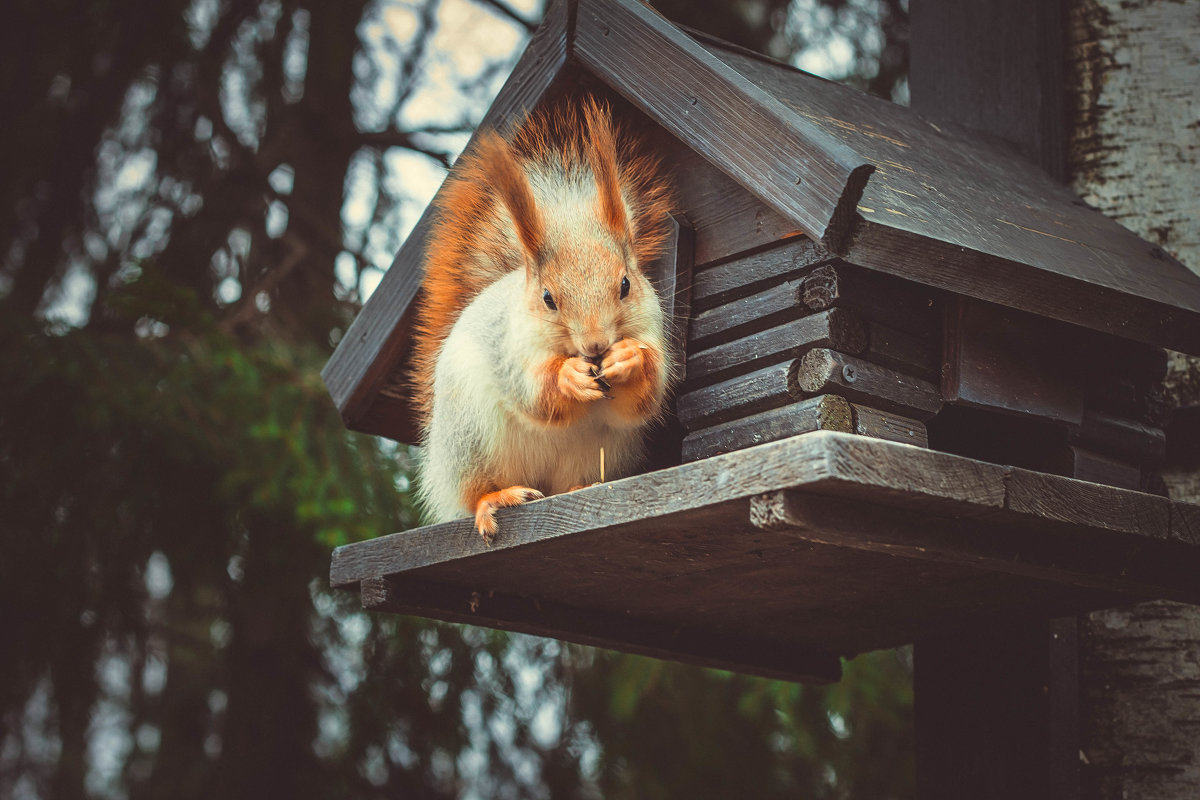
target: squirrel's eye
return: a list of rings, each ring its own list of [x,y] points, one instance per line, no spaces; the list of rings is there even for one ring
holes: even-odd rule
[[[623,299],[627,296],[630,290],[630,284],[629,280],[627,276],[623,276],[620,288],[620,298]]]
[[[547,308],[552,311],[557,310],[556,304],[549,290],[544,290],[542,299]]]

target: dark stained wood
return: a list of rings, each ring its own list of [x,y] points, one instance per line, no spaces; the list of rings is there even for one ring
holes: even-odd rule
[[[1006,516],[1017,518],[1035,517],[1042,522],[1086,527],[1091,530],[1133,534],[1156,540],[1167,540],[1169,530],[1170,504],[1165,498],[1081,480],[1055,476],[1029,470],[1012,468],[1006,477]]]
[[[670,221],[670,233],[662,256],[647,269],[648,275],[660,299],[668,325],[668,335],[675,352],[681,361],[687,350],[686,346],[690,316],[694,234],[686,220],[673,216]]]
[[[1183,275],[1165,276],[1160,282],[1166,288],[1151,298],[1126,295],[1127,287],[1114,288],[1054,272],[1028,268],[1024,263],[966,248],[959,244],[931,239],[866,219],[858,227],[845,256],[849,262],[955,293],[993,302],[1112,335],[1191,353],[1200,352],[1200,320],[1195,315],[1194,290],[1188,285],[1194,279]],[[1124,270],[1104,252],[1107,271],[1118,275]],[[1036,242],[1027,242],[1030,261],[1038,262]],[[1179,291],[1180,304],[1171,301],[1170,294]],[[1144,244],[1147,255],[1155,248]],[[1049,232],[1035,233],[1049,239]],[[1131,251],[1128,258],[1139,260]],[[988,234],[1000,237],[1003,231]]]
[[[1141,544],[1137,537],[1108,537],[1096,541],[1091,548],[1065,547],[1062,541],[1043,536],[1037,528],[1011,528],[1001,535],[994,523],[976,520],[968,527],[953,518],[862,501],[848,501],[791,491],[761,495],[751,500],[751,520],[760,527],[778,531],[787,531],[808,542],[965,565],[1070,584],[1081,588],[1116,589],[1129,586],[1131,579],[1126,572],[1128,559],[1135,558]],[[1179,589],[1178,599],[1200,597],[1200,586]],[[1161,590],[1148,584],[1141,589],[1149,594]]]
[[[866,324],[867,332],[867,347],[862,354],[866,360],[891,368],[903,373],[934,381],[938,380],[941,372],[941,341],[935,336],[921,336],[890,328],[880,323],[868,320]]]
[[[802,281],[797,278],[763,290],[757,293],[696,314],[692,318],[689,330],[689,346],[693,352],[768,328],[774,325],[809,313],[809,309],[801,301]]]
[[[681,394],[676,401],[677,415],[684,427],[689,432],[785,405],[799,398],[789,387],[789,373],[794,363],[790,360],[758,369],[753,372]]]
[[[1078,200],[984,137],[925,120],[905,110],[704,38],[689,37],[632,0],[565,0],[555,3],[484,123],[504,130],[529,108],[577,87],[609,86],[626,117],[635,106],[669,130],[668,163],[679,164],[681,210],[696,227],[697,263],[711,264],[798,237],[802,231],[869,269],[1125,337],[1200,353],[1200,281],[1163,252],[1079,204]],[[415,438],[405,383],[408,338],[429,216],[425,216],[322,373],[348,426],[408,442]],[[1161,427],[1160,406],[1137,418]]]
[[[795,363],[795,370],[792,377],[794,392],[801,396],[829,393],[839,394],[852,401],[922,420],[930,419],[941,409],[942,399],[936,387],[929,383],[843,353],[818,347],[809,351]]]
[[[1200,505],[1181,502],[1172,502],[1171,507],[1170,538],[1191,546],[1200,546]]]
[[[809,310],[818,311],[833,307],[853,307],[860,311],[863,316],[895,329],[921,335],[931,334],[937,327],[937,317],[934,307],[934,294],[928,288],[875,273],[871,273],[849,264],[835,263],[819,266],[806,276],[803,283],[801,300]]]
[[[917,797],[926,800],[965,798],[992,800],[1027,798],[1042,800],[1076,796],[1077,788],[1061,795],[1049,792],[1052,774],[1062,771],[1050,758],[1062,755],[1054,744],[1065,739],[1073,724],[1071,715],[1053,716],[1052,711],[1069,712],[1060,696],[1074,693],[1062,691],[1053,675],[1070,673],[1051,666],[1067,666],[1074,642],[1063,637],[1052,621],[1032,614],[1028,616],[984,617],[977,625],[951,635],[922,639],[914,649],[914,703]],[[1079,752],[1077,741],[1070,757],[1077,765]]]
[[[851,406],[844,399],[833,395],[824,395],[699,430],[685,437],[682,450],[682,461],[689,462],[817,430],[855,432]]]
[[[853,431],[857,434],[922,447],[928,447],[928,436],[926,426],[918,420],[883,411],[856,403],[851,405],[853,416]]]
[[[853,653],[978,627],[980,620],[1009,614],[1070,613],[1147,595],[1193,596],[1200,590],[1194,577],[1200,550],[1131,523],[1136,513],[1099,520],[1079,511],[1069,516],[1036,506],[1009,511],[1010,470],[978,461],[845,433],[818,431],[500,511],[500,533],[489,549],[465,519],[348,545],[335,551],[330,576],[334,586],[365,588],[369,603],[400,611],[490,624],[547,635],[602,638],[632,648],[651,646],[685,659],[706,658],[760,671],[781,669],[769,653]],[[1071,509],[1142,503],[1136,494],[1049,475],[1043,494],[1058,497]],[[780,518],[768,498],[782,492],[802,503],[803,513]],[[393,600],[376,601],[382,577]]]
[[[1134,420],[1117,417],[1097,411],[1084,410],[1082,422],[1068,430],[1068,441],[1081,444],[1101,452],[1119,456],[1138,463],[1160,463],[1166,454],[1166,436],[1163,430]]]
[[[1006,145],[948,123],[932,123],[909,110],[832,83],[817,80],[789,67],[725,48],[720,43],[703,40],[708,51],[804,119],[854,150],[875,166],[857,208],[863,220],[842,254],[848,261],[939,288],[1112,333],[1190,352],[1200,352],[1200,281],[1176,260],[1080,202],[1074,195]]]
[[[413,305],[421,283],[425,241],[433,217],[432,206],[426,210],[372,296],[343,337],[322,371],[323,379],[348,428],[408,442],[415,442],[415,431],[405,396],[386,398],[379,409],[373,409],[381,387],[407,354]],[[575,0],[558,0],[550,5],[543,22],[481,123],[481,128],[506,128],[554,90],[566,66],[569,43],[568,13]]]
[[[947,402],[1079,425],[1083,415],[1083,390],[1071,352],[1067,348],[1060,326],[1032,315],[961,297],[947,303],[942,393]]]
[[[842,672],[839,658],[813,650],[675,626],[616,614],[585,609],[523,597],[490,592],[486,594],[397,576],[363,580],[359,586],[364,609],[407,614],[556,638],[562,640],[724,670],[731,670],[775,679],[818,684],[838,681]]]
[[[1045,471],[1112,486],[1140,491],[1142,486],[1142,469],[1138,466],[1098,452],[1076,445],[1059,448],[1045,467]]]
[[[766,250],[740,255],[735,259],[699,269],[695,272],[692,298],[693,308],[698,312],[750,295],[792,278],[799,278],[813,267],[829,260],[830,256],[826,250],[806,237],[799,237]]]
[[[835,308],[828,311],[809,315],[732,341],[705,349],[697,350],[694,345],[687,362],[688,386],[694,388],[702,386],[759,368],[765,364],[792,359],[815,347],[826,347],[853,354],[861,354],[867,349],[868,339],[867,330],[861,319],[853,311]]]
[[[1060,0],[1010,0],[1004,3],[966,2],[926,2],[913,5],[909,19],[912,33],[910,56],[911,109],[932,119],[958,123],[1009,141],[1056,180],[1066,181],[1065,79],[1065,4]],[[987,87],[986,99],[979,95],[982,85]]]
[[[1078,651],[1075,619],[1054,620],[1045,611],[998,625],[982,625],[960,637],[919,640],[914,650],[918,797],[924,799],[957,797],[1073,800],[1079,797]],[[910,77],[914,110],[1001,136],[1021,149],[1047,172],[1033,177],[1045,183],[1065,180],[1063,1],[1020,0],[962,3],[951,0],[925,0],[911,8],[913,48]],[[1069,295],[1021,295],[1036,278],[980,272],[995,267],[1002,274],[1006,266],[950,247],[927,248],[922,266],[935,272],[943,256],[976,263],[971,280],[988,287],[962,293],[1021,308],[1028,300],[1076,323],[1094,311],[1087,302],[1069,309]],[[975,234],[993,226],[1052,240],[1065,251],[1079,241],[1081,251],[1091,243],[1056,213],[1042,215],[1041,223],[1014,218],[1001,202],[983,211]],[[1026,434],[996,449],[1021,452],[1022,460],[1038,461],[1044,449],[1056,446],[1057,431],[1026,416],[1010,420]],[[953,344],[946,348],[952,387],[962,366]],[[881,249],[865,258],[915,259],[917,254],[898,248],[890,253]],[[973,251],[999,252],[1011,242],[980,246],[958,239]],[[1017,392],[1027,389],[1031,377],[1026,373],[1013,384]],[[1070,272],[1077,268],[1064,253],[1060,263]],[[1034,367],[1032,379],[1044,378],[1045,367]],[[1004,288],[1006,277],[1024,282]],[[948,402],[958,393],[943,387]],[[867,217],[897,216],[886,210]],[[1038,424],[1050,436],[1036,437]],[[968,412],[987,419],[995,413]],[[1011,245],[1028,246],[1016,236]]]
[[[1167,440],[1167,457],[1170,464],[1177,466],[1193,466],[1200,463],[1200,404],[1196,404],[1174,409],[1166,432]]]
[[[872,166],[860,160],[819,124],[793,113],[787,106],[722,62],[645,5],[628,0],[590,0],[579,5],[574,52],[578,60],[670,132],[796,224],[811,238],[838,249],[854,218],[854,211]]]
[[[664,170],[673,178],[678,206],[686,211],[687,219],[695,231],[695,264],[705,265],[724,260],[747,252],[807,238],[795,223],[783,216],[677,139],[664,134],[662,146]]]

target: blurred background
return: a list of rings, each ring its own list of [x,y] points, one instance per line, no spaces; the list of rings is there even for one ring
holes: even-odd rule
[[[406,449],[344,430],[319,378],[319,369],[385,270],[503,82],[545,10],[539,0],[11,0],[0,34],[0,519],[0,796],[14,798],[421,798],[912,797],[911,660],[905,651],[868,654],[848,663],[841,684],[814,689],[480,629],[361,612],[356,596],[331,593],[326,580],[331,547],[413,526]],[[907,100],[908,0],[661,0],[653,5],[672,19],[901,103]]]

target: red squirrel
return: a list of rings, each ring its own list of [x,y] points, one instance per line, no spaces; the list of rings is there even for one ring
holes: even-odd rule
[[[425,271],[414,336],[414,385],[423,442],[417,497],[434,522],[474,515],[475,527],[488,545],[497,532],[495,511],[600,481],[603,458],[607,476],[629,475],[643,454],[643,430],[661,413],[666,389],[675,371],[660,300],[643,270],[664,245],[671,206],[670,189],[656,162],[614,123],[609,107],[589,98],[530,115],[507,141],[495,132],[482,132],[441,191],[427,249]]]

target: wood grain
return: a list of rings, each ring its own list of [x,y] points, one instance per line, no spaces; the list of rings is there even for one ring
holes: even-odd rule
[[[339,547],[330,568],[334,586],[368,588],[368,602],[389,609],[583,640],[593,638],[633,649],[652,647],[686,660],[708,659],[762,672],[781,668],[769,652],[847,654],[977,627],[989,615],[1062,613],[1107,606],[1133,596],[1194,596],[1198,547],[1156,535],[1135,512],[1114,516],[1096,509],[1144,504],[1144,496],[1049,475],[1049,493],[1077,511],[1071,514],[1008,500],[1011,471],[1000,466],[852,434],[818,431],[500,511],[501,531],[492,548],[485,547],[467,519]],[[794,491],[810,508],[804,527],[771,524],[758,498]],[[402,594],[385,603],[370,599],[380,577]]]
[[[752,371],[766,364],[795,358],[815,347],[826,347],[853,354],[863,353],[867,349],[868,339],[866,326],[854,312],[842,309],[832,309],[759,331],[729,342],[704,349],[698,349],[694,343],[687,362],[687,384],[691,389]]]
[[[528,598],[492,592],[483,593],[415,580],[403,575],[363,580],[359,588],[364,609],[407,614],[536,635],[711,668],[736,671],[774,679],[817,684],[836,682],[841,677],[841,664],[837,657],[814,650],[701,630]]]
[[[939,328],[934,294],[926,287],[865,270],[850,264],[837,262],[818,266],[804,278],[800,301],[813,312],[835,307],[851,307],[859,311],[864,317],[881,323],[894,329],[926,337]]]
[[[853,432],[860,435],[908,444],[920,447],[928,447],[928,434],[925,425],[918,420],[855,403],[851,404],[853,419]]]
[[[733,259],[719,264],[697,269],[694,278],[692,299],[694,309],[698,312],[747,296],[789,279],[801,277],[812,268],[828,261],[831,257],[826,250],[806,237],[800,237],[768,249],[740,255]]]
[[[683,438],[682,459],[685,463],[818,430],[853,432],[854,427],[851,408],[845,400],[833,395],[825,395],[733,420],[729,422],[698,430]]]
[[[1097,411],[1085,410],[1081,422],[1068,430],[1068,441],[1081,444],[1099,451],[1141,463],[1159,463],[1166,456],[1166,436],[1163,430],[1131,419],[1125,419]]]
[[[779,407],[802,398],[794,392],[789,380],[793,362],[789,360],[761,368],[749,373],[680,394],[676,402],[676,414],[686,430],[691,432],[770,409]]]
[[[826,393],[835,393],[855,402],[925,421],[936,415],[942,406],[942,398],[936,387],[926,381],[911,377],[847,354],[823,348],[810,350],[795,362],[791,378],[792,392],[800,397]]]
[[[705,41],[708,51],[805,120],[829,134],[876,166],[857,208],[865,223],[857,228],[843,256],[851,262],[966,295],[1189,352],[1200,351],[1200,279],[1167,254],[1081,203],[1071,192],[1002,143],[952,125],[931,122],[906,109],[831,83],[813,80],[799,71]],[[1154,333],[1170,342],[1143,338]],[[1129,298],[1124,308],[1116,298]]]
[[[969,566],[1072,585],[1080,588],[1118,590],[1129,587],[1128,560],[1136,556],[1139,545],[1136,540],[1106,540],[1088,548],[1070,549],[1036,531],[996,527],[980,520],[967,527],[953,519],[866,502],[848,502],[792,491],[759,496],[752,500],[751,517],[755,524],[773,530],[788,530],[805,541],[888,554],[897,557],[912,557]],[[1177,589],[1176,598],[1190,600],[1200,596],[1200,586]],[[1148,596],[1161,590],[1152,584],[1139,587]]]
[[[627,0],[590,0],[579,7],[576,30],[575,57],[648,115],[803,230],[809,237],[838,249],[853,220],[855,207],[872,166],[858,159],[823,127],[793,113],[777,99],[722,62],[645,5]]]
[[[942,393],[948,402],[975,408],[1000,411],[1057,422],[1080,424],[1083,414],[1083,383],[1069,332],[1061,325],[1029,314],[959,296],[947,303]]]

